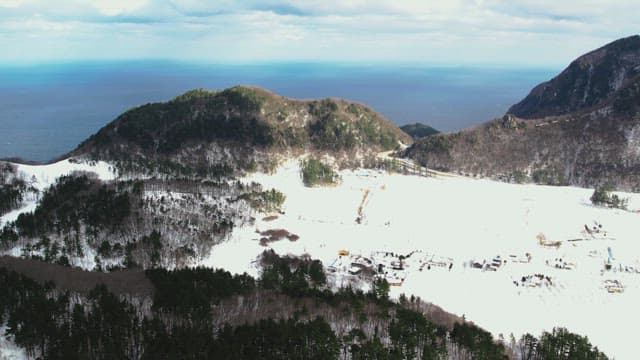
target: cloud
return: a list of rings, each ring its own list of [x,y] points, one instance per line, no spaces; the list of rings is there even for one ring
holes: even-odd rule
[[[142,8],[150,2],[147,0],[93,0],[88,2],[94,7],[102,14],[109,16],[112,16],[130,13],[134,11]]]
[[[637,31],[635,15],[640,0],[615,1],[575,0],[556,1],[546,0],[395,0],[225,0],[211,1],[189,0],[60,0],[54,1],[26,0],[0,0],[0,41],[13,49],[0,55],[0,61],[67,59],[134,58],[164,58],[228,62],[288,60],[341,61],[386,61],[458,63],[565,64],[580,54],[615,39]],[[45,46],[39,38],[54,42],[58,46]]]
[[[16,8],[22,5],[23,1],[24,0],[0,0],[0,7],[9,8]]]

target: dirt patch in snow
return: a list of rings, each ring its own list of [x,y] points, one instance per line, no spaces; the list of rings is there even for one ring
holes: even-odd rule
[[[266,246],[270,243],[282,240],[282,239],[286,238],[291,242],[299,240],[299,236],[288,231],[284,229],[271,229],[264,231],[258,233],[263,236],[260,240],[260,245]]]

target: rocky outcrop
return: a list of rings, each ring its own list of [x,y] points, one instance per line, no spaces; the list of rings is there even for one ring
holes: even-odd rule
[[[637,35],[620,39],[582,56],[575,60],[561,73],[551,80],[536,86],[526,98],[511,107],[508,112],[520,118],[531,119],[563,115],[587,110],[591,110],[608,105],[615,96],[629,86],[636,87],[640,76],[640,36]]]

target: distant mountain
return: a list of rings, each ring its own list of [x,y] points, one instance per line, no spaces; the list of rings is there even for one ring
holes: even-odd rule
[[[238,86],[221,91],[197,90],[190,91],[168,102],[143,105],[126,112],[85,141],[74,151],[73,155],[88,154],[95,159],[114,161],[121,170],[132,172],[174,174],[190,176],[213,176],[230,173],[239,170],[273,166],[273,153],[309,151],[327,153],[352,161],[358,158],[347,154],[362,154],[396,148],[399,142],[410,143],[411,139],[393,124],[369,108],[358,104],[336,99],[310,100],[296,100],[283,97],[259,88]]]
[[[420,123],[415,123],[413,124],[409,124],[401,126],[400,125],[400,129],[409,135],[413,138],[416,139],[432,135],[439,133],[439,131],[427,125]]]
[[[532,181],[545,184],[593,186],[609,182],[620,189],[640,191],[640,36],[632,36],[614,42],[578,58],[556,78],[535,87],[527,97],[512,107],[504,117],[452,134],[430,136],[419,140],[405,152],[405,156],[412,158],[429,167],[477,176],[485,176],[512,181]]]
[[[551,80],[536,86],[526,98],[511,107],[508,112],[520,118],[532,119],[545,117],[562,115],[601,107],[610,103],[612,98],[619,96],[618,92],[624,92],[627,87],[637,88],[640,80],[640,36],[637,35],[620,39],[582,56],[575,60],[561,73]]]

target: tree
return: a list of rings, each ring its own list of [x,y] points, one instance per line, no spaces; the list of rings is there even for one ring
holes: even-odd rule
[[[372,288],[372,292],[375,296],[377,299],[388,300],[389,296],[390,286],[388,282],[385,278],[377,278],[373,281]]]
[[[527,334],[523,335],[519,341],[518,346],[520,354],[520,358],[523,360],[532,360],[535,358],[536,350],[538,343],[538,339],[532,335],[527,333]]]
[[[309,158],[301,161],[301,174],[303,183],[309,187],[318,185],[335,184],[338,180],[338,176],[329,165],[325,164],[318,159],[313,158]]]
[[[615,194],[610,194],[614,187],[610,184],[606,184],[601,186],[596,187],[590,199],[594,205],[604,206],[622,209],[627,209],[628,199],[623,199]]]
[[[309,275],[312,282],[315,286],[322,286],[326,284],[326,277],[323,265],[321,261],[317,260],[313,260],[309,266]]]

